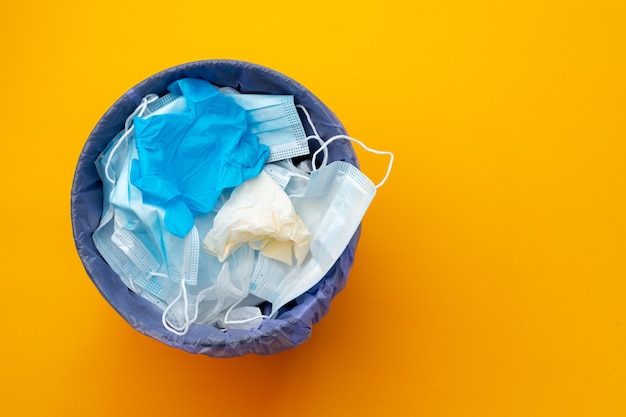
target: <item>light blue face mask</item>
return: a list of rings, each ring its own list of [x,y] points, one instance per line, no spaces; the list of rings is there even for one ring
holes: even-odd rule
[[[314,153],[312,160],[316,160],[318,154],[326,149],[329,144],[336,140],[349,140],[358,144],[372,153],[389,155],[390,159],[386,176],[377,186],[357,168],[347,162],[335,161],[318,169],[314,167],[308,182],[299,189],[293,188],[290,196],[298,214],[313,234],[309,255],[299,267],[293,268],[271,259],[258,255],[250,282],[250,293],[272,303],[272,317],[283,306],[311,288],[327,273],[343,252],[357,229],[378,188],[384,184],[390,173],[394,158],[392,153],[370,149],[356,139],[343,135],[339,135],[331,138]]]
[[[112,202],[120,198],[120,191],[104,180],[104,195],[103,216],[99,226],[93,234],[93,242],[106,261],[128,287],[161,308],[165,308],[167,304],[166,297],[160,284],[153,273],[160,273],[160,268],[164,261],[157,258],[157,253],[149,251],[142,242],[128,230],[123,228],[122,223],[127,223]],[[104,165],[108,167],[107,173],[122,178],[124,170],[128,171],[130,160],[128,147],[129,141],[125,140],[114,147],[114,152],[105,152],[99,158],[96,165],[103,179]],[[117,196],[112,199],[113,191],[117,192]],[[106,160],[112,161],[105,165]],[[130,198],[127,193],[126,200]]]
[[[245,110],[251,133],[257,136],[261,144],[267,145],[271,150],[267,162],[272,162],[310,154],[306,135],[294,103],[294,96],[288,95],[242,94],[232,88],[224,87],[219,90],[225,95],[231,98]]]

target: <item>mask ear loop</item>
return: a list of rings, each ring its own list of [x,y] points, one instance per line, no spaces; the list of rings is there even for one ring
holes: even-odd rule
[[[346,135],[337,135],[330,138],[323,144],[321,148],[316,151],[313,155],[313,159],[315,159],[317,155],[322,149],[327,148],[330,143],[336,140],[341,139],[349,140],[358,144],[366,150],[372,153],[380,155],[389,155],[390,158],[387,171],[385,176],[374,188],[379,188],[386,182],[389,177],[393,165],[394,157],[394,153],[387,151],[383,151],[377,150],[370,148],[360,141],[354,138],[350,137]],[[313,172],[318,169],[313,165]]]
[[[314,136],[321,138],[314,124],[313,123],[309,113],[305,106],[301,105],[302,104],[298,104],[294,107],[301,109],[305,115],[306,118],[308,122],[314,133],[313,137]]]
[[[134,125],[130,126],[135,116],[141,117],[144,113],[148,106],[150,104],[155,101],[159,98],[156,94],[149,94],[144,97],[139,105],[127,118],[125,122],[125,131],[118,141],[114,146],[110,152],[105,165],[104,172],[105,170],[105,175],[108,181],[113,184],[114,181],[109,174],[109,169],[112,157],[116,152],[129,135],[134,129]]]
[[[307,176],[302,174],[292,172],[292,173],[287,174],[290,176],[288,177],[296,177],[304,179],[308,181],[309,179],[310,181],[310,177]]]
[[[308,140],[316,140],[323,148],[324,142],[316,128],[308,111],[303,105],[299,104],[294,107],[301,109],[305,116],[314,134],[306,138],[308,142]],[[320,167],[326,166],[328,158],[328,153],[329,152],[325,151],[323,157],[322,163]],[[312,166],[315,167],[315,156],[312,159]]]
[[[180,336],[184,335],[189,331],[189,327],[192,322],[189,318],[188,309],[188,300],[186,286],[184,277],[181,281],[180,289],[178,294],[172,302],[167,306],[163,312],[162,317],[162,323],[165,328],[169,331]],[[184,309],[184,318],[185,322],[180,328],[170,324],[167,320],[167,315],[173,306],[180,300],[181,296],[183,297]],[[169,279],[168,275],[153,273],[150,275],[161,276]],[[197,318],[197,306],[196,309],[196,316],[193,321]]]
[[[189,302],[187,294],[186,282],[188,282],[184,276],[181,280],[180,290],[178,296],[164,309],[162,316],[162,323],[165,328],[173,333],[181,336],[187,333],[191,324],[197,320],[199,312],[199,300],[202,293],[198,294],[195,305],[195,313],[192,319],[189,318]],[[167,315],[171,309],[180,299],[181,294],[183,298],[184,322],[182,326],[178,327],[167,322]],[[163,277],[169,279],[168,275],[156,273],[152,273],[151,275]],[[198,239],[197,231],[194,227],[190,233],[195,234],[195,239]],[[223,264],[222,270],[223,272],[225,266]],[[185,259],[187,259],[187,255],[185,255]]]
[[[129,286],[133,292],[137,294],[141,294],[143,291],[135,286],[134,279],[133,281],[132,277],[127,279]]]
[[[263,314],[252,317],[246,319],[236,320],[229,320],[228,318],[231,312],[234,308],[240,304],[243,298],[230,306],[227,310],[224,316],[224,324],[228,325],[237,324],[244,324],[255,320],[260,318],[263,319],[269,319],[269,316]],[[222,329],[222,331],[226,331],[229,329]]]
[[[326,143],[320,137],[314,136],[310,136],[305,139],[310,140],[315,140],[320,144],[320,148],[317,150],[324,149],[324,153],[323,157],[322,162],[319,168],[321,168],[327,165],[328,157],[328,150],[324,147],[324,143]],[[315,158],[317,154],[317,152],[313,155],[311,160],[311,164],[314,169],[312,170],[315,170]]]

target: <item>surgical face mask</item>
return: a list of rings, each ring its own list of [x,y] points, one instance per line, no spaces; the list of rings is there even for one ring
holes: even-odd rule
[[[309,150],[307,138],[294,103],[293,96],[287,95],[242,94],[232,88],[224,87],[219,90],[232,99],[240,106],[245,109],[251,133],[257,136],[260,143],[266,145],[270,148],[270,154],[267,162],[272,162],[309,154]]]
[[[152,272],[159,268],[159,263],[151,256],[148,258],[143,258],[136,256],[128,250],[131,246],[123,239],[114,238],[115,231],[113,225],[113,214],[107,218],[105,217],[99,228],[93,233],[93,239],[96,247],[112,269],[117,274],[127,287],[133,291],[162,309],[166,308],[167,304],[161,285]],[[114,213],[112,207],[109,213]]]
[[[333,140],[350,140],[359,144],[369,151],[390,156],[390,163],[385,177],[377,186],[356,167],[346,162],[340,161],[333,162],[313,171],[307,184],[299,195],[294,193],[291,198],[298,214],[313,234],[309,255],[300,267],[292,268],[272,259],[259,255],[253,273],[250,284],[251,293],[272,303],[272,315],[276,314],[279,308],[308,290],[323,277],[337,260],[356,231],[377,190],[388,178],[393,162],[393,154],[368,148],[357,140],[343,135],[330,138],[317,152],[323,151]]]

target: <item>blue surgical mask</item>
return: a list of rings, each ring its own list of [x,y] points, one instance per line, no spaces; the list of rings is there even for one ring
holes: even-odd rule
[[[339,135],[329,139],[313,156],[313,161],[319,152],[325,150],[326,146],[336,140],[349,140],[357,143],[373,153],[390,155],[390,160],[386,176],[377,186],[356,167],[344,161],[335,161],[318,169],[314,169],[305,187],[291,196],[296,211],[313,234],[309,255],[300,266],[293,268],[259,254],[251,280],[250,292],[255,295],[272,303],[272,315],[275,315],[279,308],[308,290],[318,282],[339,258],[357,229],[378,188],[385,182],[389,175],[393,161],[393,154],[368,148],[357,140],[344,135]]]
[[[294,97],[289,95],[241,94],[236,90],[228,87],[224,87],[219,90],[227,96],[231,98],[240,106],[246,110],[247,119],[250,127],[250,132],[258,137],[260,143],[266,145],[271,149],[267,162],[272,162],[310,154],[306,134],[294,103]]]

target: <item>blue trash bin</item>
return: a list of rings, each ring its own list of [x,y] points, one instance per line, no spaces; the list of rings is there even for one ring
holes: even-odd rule
[[[262,355],[273,354],[299,345],[311,336],[312,328],[327,312],[334,297],[344,288],[353,260],[360,233],[360,226],[336,263],[315,286],[281,309],[274,319],[264,320],[258,329],[246,330],[234,329],[223,331],[210,325],[192,324],[187,334],[179,336],[166,330],[161,321],[162,311],[150,302],[129,290],[119,277],[109,266],[95,247],[91,236],[99,224],[103,206],[103,187],[93,162],[117,133],[123,129],[126,118],[138,106],[145,95],[155,93],[160,96],[167,93],[167,86],[175,80],[190,77],[204,79],[215,85],[232,87],[244,93],[277,94],[293,95],[295,103],[306,106],[322,139],[347,132],[332,111],[302,85],[278,72],[252,63],[228,60],[206,60],[179,65],[151,76],[131,89],[115,102],[99,121],[88,138],[77,162],[71,193],[71,216],[74,240],[81,260],[89,276],[107,302],[136,330],[168,345],[188,352],[204,354],[213,357],[233,357],[252,353]],[[352,146],[346,141],[334,141],[328,145],[328,162],[344,160],[358,167],[358,162]],[[313,152],[320,146],[313,141],[309,141]]]

